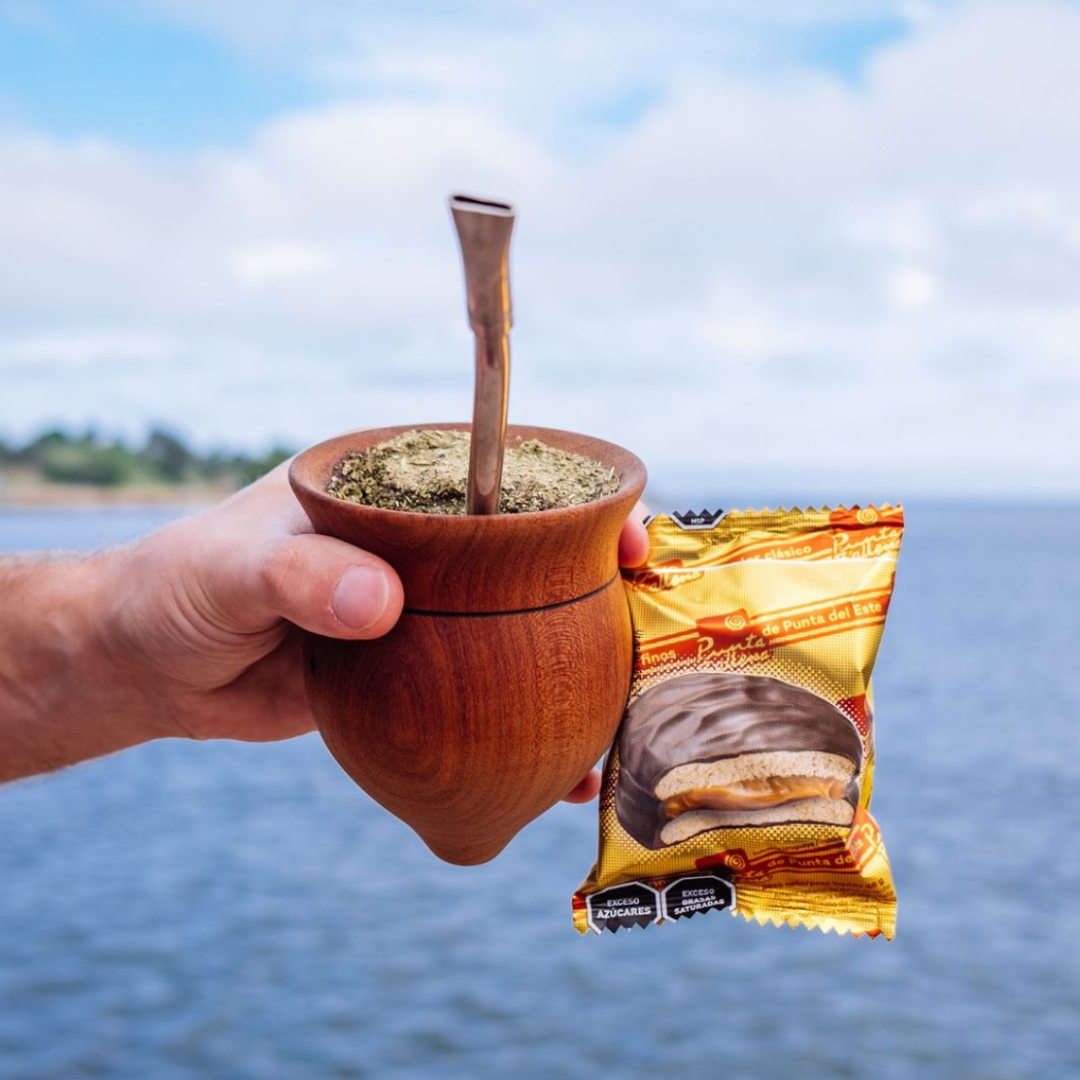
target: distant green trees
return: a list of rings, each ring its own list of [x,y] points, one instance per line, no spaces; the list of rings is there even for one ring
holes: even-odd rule
[[[131,448],[121,441],[105,439],[92,429],[78,436],[57,429],[44,432],[22,446],[15,446],[0,437],[0,468],[15,466],[39,473],[46,481],[112,487],[135,483],[181,484],[192,482],[232,483],[239,487],[251,482],[291,456],[294,451],[278,446],[261,455],[215,451],[205,455],[197,454],[176,434],[163,428],[153,428],[142,446]]]

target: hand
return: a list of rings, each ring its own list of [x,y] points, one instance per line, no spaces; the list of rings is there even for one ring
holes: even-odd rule
[[[56,767],[158,737],[224,738],[266,742],[311,732],[315,724],[304,692],[298,627],[338,639],[374,639],[390,630],[402,612],[403,592],[397,575],[386,562],[345,542],[315,534],[289,488],[285,465],[217,506],[177,522],[132,545],[94,558],[28,566],[5,596],[59,627],[48,650],[34,650],[33,665],[8,680],[12,695],[19,685],[43,684],[35,722],[16,733],[0,728],[0,746],[15,750],[0,766],[0,780]],[[626,566],[639,565],[647,555],[648,539],[635,511],[620,537],[619,560]],[[596,796],[599,775],[593,770],[567,797],[580,802]],[[36,760],[31,728],[51,745],[47,761]],[[0,700],[5,688],[0,664]],[[72,595],[81,600],[70,612]]]
[[[649,537],[643,522],[649,512],[643,503],[638,502],[630,516],[624,524],[619,541],[619,562],[621,566],[629,568],[639,566],[646,561],[649,551]],[[594,768],[564,797],[565,801],[573,803],[585,803],[597,797],[601,783],[601,774],[599,769]]]

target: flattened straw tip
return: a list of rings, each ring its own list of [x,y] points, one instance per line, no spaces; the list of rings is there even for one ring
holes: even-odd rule
[[[516,214],[514,206],[508,202],[478,197],[460,193],[451,194],[448,200],[451,211],[462,211],[487,214],[506,217],[512,217]]]

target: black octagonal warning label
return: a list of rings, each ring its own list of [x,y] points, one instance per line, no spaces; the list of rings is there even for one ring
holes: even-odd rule
[[[705,874],[682,877],[669,885],[662,892],[662,911],[664,919],[675,919],[692,916],[696,913],[715,910],[733,910],[735,906],[735,889],[732,882],[713,874]]]
[[[599,891],[586,897],[587,924],[598,933],[607,930],[614,932],[620,928],[643,927],[660,920],[660,897],[657,890],[640,882],[632,882]]]

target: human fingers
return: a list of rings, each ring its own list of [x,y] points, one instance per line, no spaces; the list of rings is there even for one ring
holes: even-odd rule
[[[650,513],[644,503],[638,502],[624,524],[619,539],[619,564],[624,567],[631,568],[639,566],[646,561],[649,551],[649,537],[642,520]]]
[[[300,634],[294,629],[272,653],[244,671],[239,678],[203,698],[201,702],[192,706],[185,718],[186,731],[194,738],[222,738],[258,742],[287,739],[313,731],[315,724],[302,675],[302,647]]]
[[[594,768],[568,793],[563,797],[563,801],[571,803],[583,803],[588,802],[596,798],[599,792],[601,783],[601,774],[599,770]]]
[[[316,634],[343,639],[369,639],[382,636],[392,628],[400,616],[404,599],[401,581],[387,562],[346,542],[314,533],[280,537],[240,574],[232,595],[232,603],[246,605],[246,612],[255,620],[282,618]]]
[[[403,588],[393,568],[381,558],[339,539],[315,534],[288,484],[288,463],[282,465],[211,510],[198,525],[185,531],[185,563],[195,569],[190,577],[204,584],[195,592],[207,601],[199,606],[212,622],[225,629],[250,634],[271,629],[283,619],[320,635],[345,639],[368,639],[383,635],[397,622],[403,603]]]

